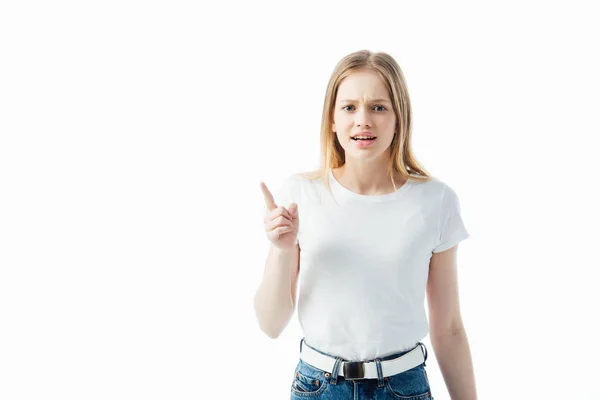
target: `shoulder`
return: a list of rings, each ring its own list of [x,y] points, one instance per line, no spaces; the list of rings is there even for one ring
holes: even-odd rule
[[[436,192],[442,195],[450,193],[451,194],[457,193],[452,185],[434,176],[429,176],[426,181],[415,181],[414,179],[410,179],[412,183],[420,186],[425,189],[429,190],[433,192]]]
[[[285,185],[288,191],[294,195],[298,202],[312,203],[316,202],[321,203],[326,200],[323,199],[330,197],[325,193],[328,192],[325,183],[326,175],[323,176],[323,170],[312,170],[314,171],[299,172],[288,175],[285,179],[284,187]]]
[[[286,184],[296,186],[298,187],[311,186],[321,183],[323,177],[321,171],[317,170],[312,171],[299,172],[289,175],[284,179]]]
[[[417,177],[421,179],[410,178],[410,182],[413,186],[417,188],[425,195],[429,197],[434,197],[441,198],[446,190],[449,186],[441,180],[433,176],[429,176],[425,181],[422,177]]]
[[[302,180],[308,181],[312,181],[317,180],[322,178],[323,171],[322,171],[318,169],[317,170],[313,170],[302,172],[298,172],[291,175],[292,178]]]
[[[428,204],[436,209],[441,210],[442,213],[446,213],[459,207],[459,197],[455,189],[448,183],[436,177],[429,177],[429,179],[425,181],[411,181],[417,189],[416,190],[412,189],[413,194],[419,197],[421,202]]]
[[[439,208],[442,216],[451,214],[452,213],[460,212],[460,202],[458,193],[452,185],[439,179],[435,178],[429,182],[431,194],[430,195],[435,198],[436,208]]]
[[[311,171],[307,172],[298,172],[286,175],[282,180],[281,185],[282,190],[292,192],[297,194],[303,191],[303,187],[304,188],[312,183],[319,178],[318,171]]]

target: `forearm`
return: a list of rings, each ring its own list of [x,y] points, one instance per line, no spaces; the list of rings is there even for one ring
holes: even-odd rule
[[[471,354],[466,332],[464,329],[454,334],[450,335],[431,336],[431,343],[443,377],[449,393],[452,400],[477,400],[475,380]]]
[[[266,263],[262,281],[256,293],[254,300],[254,306],[256,315],[261,328],[270,338],[277,338],[288,323],[293,313],[293,304],[291,295],[290,276],[290,266],[294,260],[293,253],[284,251],[271,247],[269,253]]]

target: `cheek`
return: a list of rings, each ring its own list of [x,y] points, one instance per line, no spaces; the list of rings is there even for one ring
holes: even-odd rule
[[[333,116],[333,121],[336,125],[341,124],[343,124],[348,121],[349,117],[347,113],[342,112],[338,110],[335,110]]]
[[[339,129],[337,130],[343,131],[347,131],[347,130],[352,128],[353,124],[352,120],[346,116],[339,116],[336,120],[336,125]]]
[[[337,141],[342,147],[342,148],[347,149],[348,147],[348,139],[345,132],[343,132],[343,129],[338,129],[337,133],[333,135],[335,136]]]

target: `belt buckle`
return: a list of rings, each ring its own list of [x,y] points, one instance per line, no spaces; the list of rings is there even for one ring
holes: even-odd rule
[[[364,379],[364,362],[345,362],[343,366],[344,378],[348,380]]]

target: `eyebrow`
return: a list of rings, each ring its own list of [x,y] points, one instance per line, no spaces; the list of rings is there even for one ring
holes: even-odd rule
[[[371,101],[373,102],[386,102],[391,104],[389,100],[380,98],[381,99],[375,99]],[[340,101],[343,103],[352,102],[356,102],[356,100],[348,99],[347,99]]]

